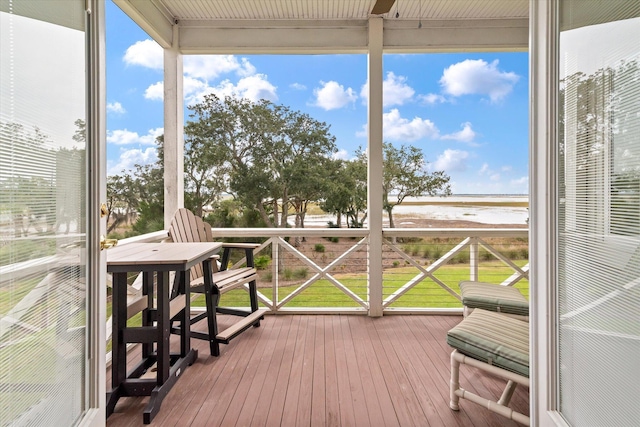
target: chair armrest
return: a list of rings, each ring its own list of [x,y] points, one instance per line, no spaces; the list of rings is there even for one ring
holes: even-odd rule
[[[227,242],[223,242],[222,244],[222,248],[226,248],[247,249],[253,249],[257,248],[261,245],[260,244],[254,243],[239,243]]]
[[[244,250],[245,252],[246,263],[247,267],[255,267],[253,253],[254,249],[258,248],[261,245],[253,243],[226,243],[226,242],[222,244],[223,252],[221,263],[221,271],[226,270],[229,263],[231,250],[234,249]]]

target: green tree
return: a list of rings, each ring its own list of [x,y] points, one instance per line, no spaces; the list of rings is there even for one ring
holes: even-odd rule
[[[189,140],[198,143],[198,148],[194,154],[206,151],[208,155],[199,164],[217,177],[218,192],[225,188],[248,208],[257,210],[264,224],[270,227],[286,227],[290,207],[294,210],[302,227],[308,202],[319,200],[326,177],[326,168],[331,156],[336,150],[334,137],[329,134],[329,127],[305,114],[264,100],[255,103],[248,100],[229,97],[221,100],[214,95],[208,95],[202,102],[189,107],[194,112],[186,128],[189,133]]]
[[[444,171],[435,171],[430,173],[426,169],[427,164],[421,151],[418,147],[402,145],[399,149],[388,143],[383,143],[384,162],[383,169],[383,187],[382,191],[383,201],[383,208],[388,215],[390,228],[394,228],[393,211],[394,207],[402,203],[406,197],[417,197],[436,194],[447,195],[451,194],[449,182],[450,178]]]
[[[334,168],[332,174],[332,178],[327,181],[328,188],[325,193],[325,197],[320,206],[326,212],[336,215],[338,228],[342,226],[342,216],[346,218],[348,226],[355,227],[361,227],[363,222],[366,218],[367,198],[367,162],[364,153],[361,150],[355,159],[348,161],[338,160],[334,161]]]

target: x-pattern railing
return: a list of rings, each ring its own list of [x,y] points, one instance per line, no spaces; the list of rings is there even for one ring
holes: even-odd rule
[[[368,239],[365,237],[361,239],[326,266],[323,268],[281,237],[272,237],[255,250],[258,253],[271,245],[272,247],[273,270],[274,286],[272,286],[272,300],[270,300],[263,294],[259,292],[259,299],[266,305],[275,311],[281,308],[312,285],[320,280],[325,279],[362,307],[368,309],[368,302],[361,298],[352,291],[335,277],[330,272],[335,268],[341,265],[357,250],[367,245]],[[311,268],[315,274],[297,287],[294,291],[281,300],[278,298],[279,280],[278,267],[280,264],[280,249],[283,248],[288,251],[305,265]]]
[[[398,244],[394,243],[395,237],[407,235],[407,230],[386,230],[386,236],[385,245],[392,251],[396,253],[410,265],[419,270],[417,275],[393,292],[383,300],[383,308],[388,307],[420,283],[429,279],[441,287],[460,302],[461,298],[456,291],[436,276],[435,272],[452,260],[457,255],[469,247],[470,253],[469,259],[470,269],[469,280],[478,280],[479,258],[479,248],[482,247],[507,266],[514,270],[513,274],[501,283],[502,286],[512,286],[523,279],[528,280],[529,266],[528,262],[524,267],[520,267],[480,236],[493,237],[492,231],[482,230],[473,230],[465,229],[462,233],[469,235],[445,254],[426,267],[422,265],[413,257],[405,252]],[[448,236],[455,237],[462,237],[460,231],[444,230],[423,231],[411,230],[411,236],[434,237]],[[520,237],[527,236],[527,229],[526,230],[512,231],[513,237]],[[497,232],[504,237],[506,229]]]

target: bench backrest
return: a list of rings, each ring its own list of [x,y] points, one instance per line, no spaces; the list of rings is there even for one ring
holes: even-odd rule
[[[175,213],[169,228],[169,238],[174,242],[212,242],[213,240],[210,226],[199,217],[194,214],[189,210],[185,208],[180,208]],[[192,281],[203,276],[202,264],[197,264],[190,271]]]

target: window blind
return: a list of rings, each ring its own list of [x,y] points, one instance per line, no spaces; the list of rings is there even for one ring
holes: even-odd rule
[[[632,2],[584,2],[560,1],[560,67],[558,171],[558,272],[557,295],[559,316],[557,326],[560,412],[571,426],[608,426],[639,425],[640,407],[636,402],[640,393],[640,47],[640,4]]]
[[[86,250],[85,246],[86,218],[86,167],[84,123],[85,117],[85,57],[84,0],[53,0],[45,2],[7,0],[0,2],[1,95],[0,104],[0,425],[73,425],[79,422],[87,406],[86,375]]]

